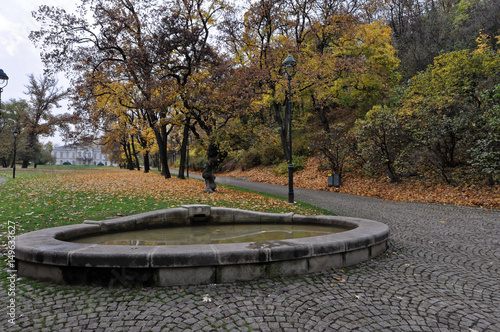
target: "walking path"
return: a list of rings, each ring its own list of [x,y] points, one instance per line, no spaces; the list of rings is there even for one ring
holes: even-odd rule
[[[45,285],[33,282],[19,282],[16,297],[18,327],[6,324],[7,310],[7,292],[2,288],[0,295],[5,304],[0,307],[1,327],[14,331],[269,331],[500,331],[500,211],[487,211],[480,209],[426,204],[393,202],[372,198],[295,188],[295,198],[335,212],[341,215],[368,218],[386,223],[391,229],[390,251],[373,260],[354,267],[310,275],[230,284],[164,288],[116,289],[96,287],[76,287]],[[217,182],[275,194],[287,196],[287,187],[247,182],[241,179],[221,178]]]

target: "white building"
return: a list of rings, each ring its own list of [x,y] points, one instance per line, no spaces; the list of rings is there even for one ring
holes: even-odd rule
[[[70,146],[62,146],[60,147],[55,147],[52,152],[52,156],[54,156],[56,160],[56,165],[62,165],[69,162],[72,165],[97,165],[112,166],[112,164],[109,160],[106,154],[101,153],[101,147],[77,146],[74,147]]]

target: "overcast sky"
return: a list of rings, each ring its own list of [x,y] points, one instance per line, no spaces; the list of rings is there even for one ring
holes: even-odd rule
[[[42,4],[59,6],[64,8],[69,11],[73,11],[80,0],[3,0],[0,9],[0,69],[3,69],[9,78],[8,84],[3,90],[1,97],[3,102],[13,98],[29,99],[24,93],[27,89],[25,87],[28,83],[28,79],[27,75],[34,74],[36,78],[43,73],[43,67],[40,57],[40,50],[35,47],[28,37],[31,31],[39,29],[39,25],[32,16],[32,11],[36,11]],[[43,139],[44,143],[49,140],[58,145],[62,144],[62,140],[58,137],[52,137]],[[65,102],[62,109],[57,109],[56,112],[67,112],[66,106]],[[59,79],[61,87],[65,81],[61,74]]]

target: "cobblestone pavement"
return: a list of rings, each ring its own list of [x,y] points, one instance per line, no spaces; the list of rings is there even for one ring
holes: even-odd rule
[[[369,218],[388,224],[391,229],[390,250],[373,260],[353,267],[310,275],[240,283],[182,287],[125,289],[117,288],[56,286],[21,280],[16,283],[16,326],[8,323],[7,292],[2,288],[0,295],[3,303],[0,309],[1,327],[9,331],[247,331],[500,331],[500,211],[487,211],[480,209],[413,203],[398,203],[350,195],[295,189],[296,200],[307,201],[342,215]],[[287,195],[285,187],[257,184],[231,179],[218,179],[221,182],[282,195]]]

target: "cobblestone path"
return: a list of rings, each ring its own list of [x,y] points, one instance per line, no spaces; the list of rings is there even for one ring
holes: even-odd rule
[[[17,281],[15,326],[7,322],[7,293],[4,286],[1,291],[0,330],[15,331],[300,331],[500,331],[500,212],[478,209],[414,203],[398,203],[356,196],[296,189],[296,199],[313,203],[343,215],[374,219],[388,224],[391,229],[390,250],[373,260],[353,267],[310,275],[240,283],[182,287],[122,289],[116,288],[56,286],[23,280]],[[221,182],[286,196],[287,188],[220,178]]]

